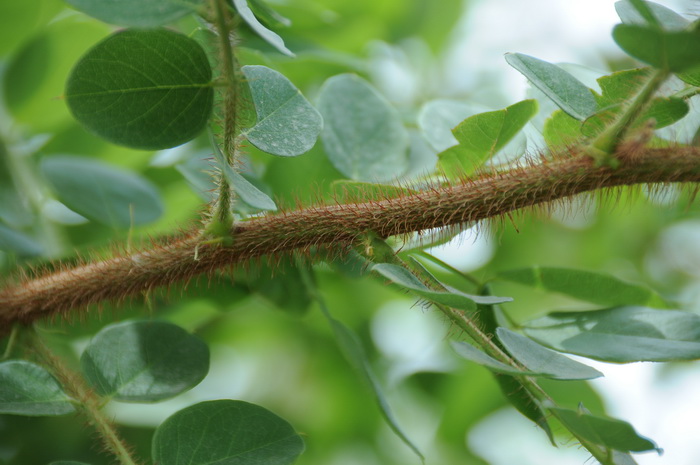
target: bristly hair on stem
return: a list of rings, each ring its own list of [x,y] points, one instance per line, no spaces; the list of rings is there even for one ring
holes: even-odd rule
[[[8,283],[0,292],[0,329],[8,329],[16,322],[27,324],[42,318],[68,316],[84,311],[89,305],[109,301],[120,301],[154,289],[188,281],[198,275],[212,275],[218,270],[241,264],[258,257],[276,257],[296,251],[308,251],[316,247],[345,248],[355,244],[369,231],[382,238],[447,227],[457,227],[491,218],[502,218],[516,211],[565,200],[578,194],[637,184],[682,183],[696,185],[700,180],[700,147],[647,148],[632,144],[619,146],[615,154],[620,163],[619,167],[599,166],[586,154],[585,148],[572,149],[553,157],[539,159],[528,165],[463,180],[453,185],[442,185],[403,195],[357,203],[319,205],[252,218],[235,223],[228,232],[236,239],[229,245],[202,243],[200,233],[196,231],[160,242],[143,251],[75,265],[54,265],[51,270]]]
[[[221,162],[233,167],[236,161],[237,147],[237,138],[240,131],[240,124],[238,120],[238,91],[241,74],[235,54],[235,48],[232,42],[235,20],[229,5],[225,0],[211,0],[212,9],[214,13],[215,25],[218,41],[221,77],[223,82],[223,129],[221,151],[224,155]],[[209,223],[205,229],[206,235],[211,236],[215,240],[222,237],[222,232],[229,230],[233,222],[231,207],[233,200],[233,191],[222,169],[220,168],[217,181],[218,189],[218,197],[212,206],[213,211],[210,215]]]

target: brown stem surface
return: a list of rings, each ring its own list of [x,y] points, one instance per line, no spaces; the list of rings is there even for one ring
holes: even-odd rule
[[[41,318],[67,314],[104,301],[122,299],[241,263],[252,258],[308,249],[314,246],[346,246],[354,244],[365,232],[372,231],[383,238],[434,228],[457,225],[504,215],[517,210],[604,188],[645,183],[700,183],[700,147],[677,147],[661,149],[638,148],[616,154],[621,161],[619,168],[597,167],[590,158],[572,153],[557,159],[464,181],[456,185],[436,188],[395,198],[351,204],[318,206],[256,218],[234,224],[232,232],[233,244],[229,246],[200,244],[197,233],[136,253],[47,272],[37,277],[10,284],[0,291],[0,331],[16,322],[29,323]]]

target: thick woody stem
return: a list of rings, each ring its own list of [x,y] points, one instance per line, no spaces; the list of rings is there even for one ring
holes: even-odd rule
[[[634,153],[620,152],[615,155],[622,162],[618,168],[596,166],[591,158],[573,152],[567,157],[467,180],[456,185],[435,188],[405,196],[361,203],[319,206],[255,218],[235,224],[232,231],[233,244],[225,247],[214,244],[202,244],[196,233],[136,253],[72,267],[66,267],[23,282],[10,284],[0,292],[0,330],[10,328],[14,322],[29,323],[44,317],[59,316],[83,310],[89,305],[111,300],[120,300],[160,287],[188,280],[200,274],[209,274],[256,257],[269,256],[319,246],[342,247],[352,245],[370,230],[382,238],[447,226],[454,226],[504,215],[517,210],[604,188],[649,183],[700,183],[700,147],[676,147],[663,149],[637,148]]]

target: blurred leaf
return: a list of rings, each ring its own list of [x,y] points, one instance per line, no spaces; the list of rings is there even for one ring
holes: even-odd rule
[[[456,101],[443,99],[429,101],[421,107],[418,116],[418,124],[426,139],[434,149],[440,152],[445,150],[457,144],[458,142],[451,130],[468,117],[485,110],[468,104]]]
[[[258,122],[254,127],[243,132],[244,136],[254,145],[261,150],[274,155],[285,156],[296,156],[311,150],[323,127],[323,121],[320,114],[304,97],[301,93],[288,79],[278,72],[264,66],[244,66],[242,70],[249,84],[253,101],[257,112]]]
[[[161,464],[205,465],[214,464],[249,464],[282,465],[292,464],[304,449],[304,442],[288,422],[262,407],[242,401],[230,400],[217,400],[202,402],[177,412],[164,421],[157,429],[153,437],[152,454],[153,462]]]
[[[403,125],[401,117],[397,110],[369,84],[355,75],[343,74],[328,79],[321,88],[317,106],[324,119],[324,126],[322,137],[324,147],[329,159],[338,170],[349,178],[360,181],[379,182],[395,178],[405,171],[407,163],[408,134]]]
[[[19,256],[24,257],[32,257],[41,255],[43,252],[43,247],[39,243],[29,236],[21,232],[12,229],[0,224],[0,250],[6,252],[15,253]]]
[[[470,174],[487,160],[492,157],[508,143],[525,125],[537,112],[538,107],[536,100],[524,100],[501,110],[482,113],[469,117],[451,131],[460,145],[448,149],[448,153],[455,156],[463,174]],[[444,152],[438,155],[442,164]]]
[[[34,0],[32,1],[8,1],[0,2],[0,57],[3,57],[12,51],[46,25],[53,16],[60,11],[63,6],[59,0]]]
[[[70,114],[60,97],[64,90],[65,80],[71,69],[90,44],[102,38],[108,31],[105,25],[83,21],[75,17],[67,17],[49,24],[12,56],[4,71],[3,82],[4,100],[7,108],[16,121],[38,131],[54,130],[58,124],[70,120]],[[34,5],[34,2],[1,2],[5,3],[18,3]]]
[[[620,451],[632,451],[639,452],[653,450],[658,450],[656,444],[647,438],[640,436],[629,423],[616,419],[596,416],[567,409],[557,408],[549,408],[566,428],[583,438],[604,447]]]
[[[653,305],[664,306],[662,300],[654,292],[647,288],[622,281],[612,276],[595,272],[561,268],[532,266],[528,268],[507,271],[499,273],[498,278],[549,291],[562,293],[578,299],[602,305]]]
[[[43,158],[41,165],[42,174],[50,183],[60,201],[79,214],[110,226],[125,228],[154,221],[162,214],[163,208],[159,193],[149,181],[133,173],[127,172],[91,158],[67,156],[52,156]]]
[[[442,292],[432,290],[426,286],[408,270],[400,266],[384,263],[373,265],[372,270],[395,283],[410,290],[416,294],[433,302],[466,311],[476,311],[476,303],[498,303],[512,301],[510,298],[489,297],[470,295],[454,290]]]
[[[514,53],[509,53],[505,55],[507,62],[525,76],[529,81],[562,109],[566,113],[579,120],[583,120],[599,109],[591,90],[567,72],[555,65],[524,54]]]
[[[233,0],[233,4],[241,17],[258,35],[277,50],[283,54],[292,57],[296,56],[285,45],[283,39],[278,35],[261,24],[256,17],[250,7],[247,0]]]
[[[76,119],[88,129],[101,137],[114,143],[140,149],[162,149],[177,146],[194,138],[205,126],[212,111],[213,91],[211,86],[212,72],[205,52],[197,42],[182,34],[161,28],[157,29],[127,29],[115,33],[93,47],[76,63],[66,83],[66,97],[68,106]]]
[[[662,361],[691,360],[700,358],[700,316],[692,313],[673,310],[658,310],[642,307],[627,306],[601,310],[582,312],[556,312],[525,323],[525,333],[540,343],[559,351],[580,355],[599,360],[621,363],[640,361]]]
[[[173,397],[197,385],[206,375],[209,369],[209,351],[207,345],[197,337],[170,323],[157,321],[127,321],[108,326],[95,335],[81,357],[81,368],[87,380],[100,395],[111,397],[116,400],[127,402],[153,402]]]
[[[695,67],[700,65],[700,31],[663,31],[653,27],[627,24],[621,24],[614,27],[613,32],[613,37],[616,43],[627,53],[633,57],[660,69],[667,69],[673,72],[681,72],[688,71]]]
[[[497,336],[512,356],[530,370],[539,373],[544,373],[546,377],[562,380],[575,380],[592,379],[604,376],[597,370],[584,364],[577,362],[549,349],[545,348],[528,338],[502,327],[497,329]]]
[[[662,5],[649,1],[645,1],[645,3],[651,13],[660,25],[667,30],[675,30],[686,29],[690,24],[690,22],[674,11]],[[630,0],[623,0],[615,3],[615,8],[622,22],[626,24],[642,25],[653,24],[653,20],[651,24],[637,9]]]
[[[185,15],[192,12],[202,2],[198,0],[121,0],[117,1],[111,0],[65,0],[68,4],[85,13],[104,22],[125,26],[144,27],[158,26],[172,22]]]
[[[75,411],[70,398],[64,393],[61,387],[54,377],[41,366],[26,361],[16,360],[0,362],[0,413],[30,416],[43,416],[64,415]]]
[[[569,146],[581,138],[581,122],[565,113],[561,110],[556,110],[545,122],[543,130],[543,135],[548,146],[551,147],[558,147]]]

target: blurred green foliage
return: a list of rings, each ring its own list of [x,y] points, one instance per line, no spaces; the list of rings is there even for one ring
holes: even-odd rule
[[[129,303],[124,310],[107,304],[73,326],[66,322],[48,322],[41,325],[53,348],[77,360],[75,350],[104,325],[135,315],[166,319],[192,331],[215,347],[209,381],[182,397],[185,404],[216,398],[242,399],[262,405],[286,419],[305,437],[306,449],[297,464],[417,464],[418,459],[389,432],[364,382],[356,376],[337,347],[332,329],[315,304],[299,291],[299,278],[291,264],[251,263],[231,272],[205,278]],[[150,224],[121,229],[92,222],[70,224],[65,214],[47,222],[45,206],[23,198],[23,204],[35,220],[22,231],[47,246],[48,257],[35,257],[30,263],[39,266],[48,258],[75,260],[75,253],[105,255],[116,242],[121,249],[149,243],[150,238],[188,228],[197,222],[204,205],[175,167],[197,157],[209,146],[206,134],[168,153],[168,162],[155,163],[162,154],[114,146],[90,134],[71,119],[62,97],[64,83],[78,56],[114,29],[53,0],[25,0],[0,3],[0,66],[3,92],[0,119],[0,144],[13,153],[28,152],[30,169],[46,157],[58,154],[85,156],[139,173],[157,186],[164,204],[164,215]],[[432,311],[362,272],[361,266],[348,270],[331,257],[315,265],[318,288],[334,317],[357,332],[400,423],[431,463],[484,464],[466,445],[465,434],[481,420],[506,404],[496,382],[486,369],[461,361],[447,350],[447,338],[456,331]],[[481,225],[480,235],[491,238],[493,254],[487,264],[470,273],[484,282],[504,271],[536,265],[596,270],[633,282],[654,285],[662,295],[680,301],[697,290],[698,271],[668,259],[666,230],[698,217],[698,205],[688,201],[688,194],[669,186],[650,191],[644,188],[609,192],[544,207]],[[457,0],[296,0],[272,5],[292,25],[275,29],[298,56],[293,59],[275,52],[243,26],[240,56],[243,65],[263,64],[279,70],[314,103],[325,78],[348,71],[372,80],[371,45],[382,40],[397,54],[407,54],[406,40],[418,38],[436,58],[432,66],[440,66],[439,57],[450,44],[451,32],[470,4]],[[82,422],[70,417],[26,418],[0,414],[0,465],[39,465],[62,459],[106,464]],[[272,157],[249,145],[244,169],[273,192],[278,206],[288,209],[328,199],[331,183],[343,178],[327,158],[320,142],[309,152],[295,159]],[[590,304],[505,281],[492,282],[493,295],[512,296],[515,302],[502,304],[516,322],[554,310],[590,308]],[[109,406],[139,456],[150,456],[150,438],[164,411],[144,406],[140,415],[121,413],[118,404]],[[603,414],[602,400],[586,383],[543,382],[562,407],[576,408],[581,400],[593,414]],[[410,355],[424,327],[439,329],[430,352],[422,364],[411,364],[401,350]],[[390,329],[378,330],[378,317],[398,304],[406,314],[419,315],[421,328],[411,328],[399,317]],[[473,286],[431,266],[436,276],[467,292],[476,292]],[[24,258],[0,253],[2,274],[9,276]],[[37,188],[50,197],[54,196],[38,177],[39,187],[26,180],[16,190],[25,194]],[[200,25],[187,16],[177,23],[185,34]],[[418,107],[403,110],[402,119],[414,126]],[[4,157],[0,171],[18,172]],[[172,412],[184,406],[180,402],[164,408]],[[400,341],[389,348],[385,340]]]

